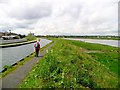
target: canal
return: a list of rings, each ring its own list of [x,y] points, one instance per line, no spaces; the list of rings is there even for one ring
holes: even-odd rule
[[[32,44],[28,44],[14,47],[2,48],[0,48],[0,56],[1,54],[0,58],[1,56],[0,61],[0,72],[2,70],[5,65],[11,65],[15,63],[29,55],[34,52],[34,43],[30,43]],[[40,44],[41,44],[41,48],[51,42],[52,42],[52,41],[45,39],[41,39]]]

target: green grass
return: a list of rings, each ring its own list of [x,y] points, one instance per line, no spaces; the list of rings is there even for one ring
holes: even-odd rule
[[[36,40],[36,37],[31,35],[28,35],[25,37],[27,40],[28,41]]]
[[[107,66],[111,71],[117,74],[118,74],[118,54],[116,53],[90,53],[90,55],[96,58],[96,60]]]
[[[79,41],[75,41],[71,40],[70,43],[76,46],[78,46],[84,48],[88,50],[93,50],[106,51],[110,52],[115,50],[115,51],[119,49],[117,48],[116,48],[109,46],[100,44],[96,44],[90,43]]]
[[[47,51],[46,55],[42,58],[39,62],[28,75],[19,86],[21,88],[88,88],[92,89],[93,88],[114,88],[118,87],[118,79],[116,70],[117,66],[115,66],[112,64],[111,63],[111,67],[114,67],[114,69],[110,69],[110,66],[108,65],[103,61],[105,63],[103,63],[96,58],[100,57],[101,57],[101,56],[90,54],[92,53],[85,53],[84,50],[99,50],[103,52],[107,52],[111,51],[113,53],[111,50],[115,51],[118,49],[112,47],[100,45],[85,43],[77,41],[72,41],[60,39],[51,39],[55,41],[55,43],[51,50]],[[107,63],[108,61],[109,63],[113,62],[116,63],[117,60],[116,61],[114,60],[112,61],[108,59]],[[117,53],[114,54],[116,55],[112,58],[116,58],[117,59]],[[102,57],[103,59],[104,57],[104,56]]]
[[[94,56],[94,59],[100,62],[105,65],[113,72],[117,74],[118,74],[118,60],[119,48],[115,47],[107,46],[108,45],[94,44],[88,43],[75,41],[71,41],[72,44],[78,46],[79,46],[89,51],[89,50],[100,51],[103,53],[91,53],[93,52],[89,53],[93,58]]]

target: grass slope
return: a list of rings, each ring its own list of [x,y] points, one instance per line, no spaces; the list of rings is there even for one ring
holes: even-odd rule
[[[97,88],[114,88],[118,87],[118,79],[117,75],[118,75],[116,71],[117,67],[112,64],[108,65],[108,64],[104,62],[104,56],[102,57],[96,54],[94,56],[94,54],[83,52],[86,50],[99,50],[103,52],[107,52],[111,51],[111,53],[116,52],[114,57],[111,56],[111,59],[114,58],[118,59],[117,58],[117,48],[115,48],[107,46],[92,44],[76,41],[72,41],[60,39],[52,39],[56,42],[55,45],[50,49],[52,50],[47,51],[46,55],[40,61],[33,69],[19,86],[21,88],[90,88],[88,89]],[[112,62],[116,63],[118,61],[114,59],[113,60],[113,61],[108,58],[108,61],[106,62],[112,63]],[[112,69],[110,67],[111,65]],[[114,70],[113,68],[114,66]]]
[[[118,60],[119,48],[115,47],[108,46],[106,45],[95,44],[82,42],[75,41],[71,41],[70,43],[77,46],[81,47],[89,51],[100,51],[98,53],[94,53],[94,52],[89,53],[94,59],[100,62],[105,65],[113,72],[117,74],[118,74]],[[100,52],[102,53],[99,53]]]

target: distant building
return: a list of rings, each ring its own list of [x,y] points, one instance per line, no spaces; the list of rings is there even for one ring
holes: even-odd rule
[[[7,32],[0,32],[0,39],[6,39],[4,40],[15,39],[20,39],[19,35],[15,33]]]

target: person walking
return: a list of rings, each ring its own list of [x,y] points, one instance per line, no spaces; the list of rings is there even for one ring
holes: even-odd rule
[[[34,43],[35,53],[35,57],[38,57],[39,52],[40,48],[40,39],[38,37],[37,40],[35,44]]]

